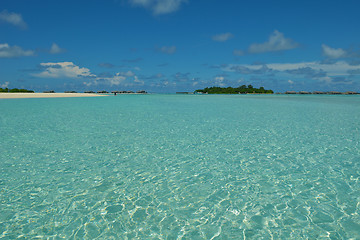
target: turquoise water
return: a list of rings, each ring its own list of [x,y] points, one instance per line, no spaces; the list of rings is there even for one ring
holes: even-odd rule
[[[155,95],[121,95],[95,98],[20,99],[0,100],[0,239],[360,239],[360,96],[307,96],[217,95],[213,96]]]

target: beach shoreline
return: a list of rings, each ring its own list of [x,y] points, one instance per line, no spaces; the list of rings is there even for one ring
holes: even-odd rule
[[[107,95],[91,93],[0,93],[0,99],[10,99],[29,98],[59,98],[78,97],[96,97],[109,96]]]

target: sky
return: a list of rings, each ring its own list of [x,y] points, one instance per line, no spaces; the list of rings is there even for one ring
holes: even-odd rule
[[[130,90],[134,91],[141,90],[158,93],[171,93],[179,91],[192,91],[212,86],[229,87],[236,87],[249,84],[278,92],[291,91],[360,91],[360,1],[350,0],[337,1],[327,0],[304,0],[300,1],[266,0],[76,0],[1,0],[0,7],[0,87],[32,89],[37,92],[52,90],[59,92],[68,91]]]

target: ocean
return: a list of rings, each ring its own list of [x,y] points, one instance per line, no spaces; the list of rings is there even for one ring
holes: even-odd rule
[[[298,95],[179,95],[148,94],[85,98],[19,99],[0,99],[0,239],[360,239],[360,96]]]

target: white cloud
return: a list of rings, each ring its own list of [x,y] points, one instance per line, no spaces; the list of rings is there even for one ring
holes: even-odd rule
[[[140,80],[139,80],[137,76],[134,76],[134,83],[136,83],[140,85],[144,85],[144,81]]]
[[[123,85],[127,86],[138,85],[143,85],[144,83],[144,82],[139,80],[135,73],[131,71],[126,71],[128,72],[121,72],[117,73],[113,76],[109,77],[96,77],[95,80],[96,84],[99,80],[105,81],[105,83],[111,85],[109,86],[117,85],[115,86]],[[133,80],[128,79],[131,77],[135,77],[134,78]]]
[[[6,43],[2,44],[0,44],[0,58],[12,58],[26,56],[31,56],[35,55],[35,52],[31,50],[23,50],[21,47],[17,46],[10,46]]]
[[[332,82],[332,78],[328,76],[327,76],[325,77],[324,77],[320,79],[319,80],[326,83],[330,84]]]
[[[167,14],[179,10],[180,7],[182,3],[187,2],[187,0],[130,0],[131,3],[136,6],[140,6],[151,10],[155,16],[156,15]]]
[[[224,42],[232,38],[233,36],[233,34],[228,32],[229,33],[225,33],[212,36],[212,40],[220,42]]]
[[[270,35],[270,36],[268,41],[263,43],[254,43],[250,45],[248,51],[251,53],[259,53],[270,52],[288,50],[299,47],[299,44],[295,42],[291,39],[287,38],[284,37],[284,34],[276,30]]]
[[[0,21],[6,22],[21,28],[26,28],[27,26],[27,25],[23,20],[21,14],[13,13],[8,12],[7,10],[2,10],[4,11],[0,12]]]
[[[128,71],[126,72],[117,73],[120,74],[124,76],[131,77],[131,76],[135,76],[135,73],[131,71]]]
[[[93,85],[98,85],[96,84],[98,83],[94,84],[94,82],[88,82],[84,81],[83,84],[88,87],[92,86]]]
[[[52,54],[57,54],[65,51],[65,50],[61,48],[55,43],[53,43],[51,47],[50,52]]]
[[[160,48],[157,50],[163,53],[170,54],[174,54],[176,51],[176,46],[164,46]]]
[[[126,79],[126,77],[122,75],[120,74],[122,73],[118,73],[114,76],[105,78],[101,78],[101,79],[105,80],[110,86],[117,85],[117,86],[123,83]],[[95,79],[97,80],[100,79],[100,78]]]
[[[142,85],[145,83],[137,78],[134,72],[130,71],[116,73],[115,75],[108,77],[100,77],[95,74],[91,73],[90,69],[84,67],[80,67],[71,62],[59,62],[55,63],[40,63],[40,65],[43,69],[42,72],[34,74],[32,75],[41,78],[66,78],[79,79],[84,80],[83,84],[87,86],[92,86],[100,84],[104,84],[112,86],[116,85],[117,86],[122,85],[127,86],[138,85]]]
[[[75,78],[92,77],[96,77],[96,75],[92,74],[88,68],[81,68],[73,63],[71,62],[60,62],[56,63],[40,63],[40,67],[45,68],[41,73],[34,74],[34,76],[45,78],[60,78],[64,77],[69,78]]]
[[[10,82],[6,82],[2,84],[0,84],[1,89],[2,88],[7,88],[9,86]]]
[[[224,83],[225,78],[222,76],[217,76],[215,77],[214,78],[214,85],[218,86],[223,87],[227,84]]]
[[[294,84],[294,81],[290,80],[288,80],[289,85],[290,84]]]
[[[322,44],[322,49],[323,55],[329,58],[331,58],[335,59],[345,57],[347,56],[347,52],[339,47],[338,49],[332,48],[324,44]]]

